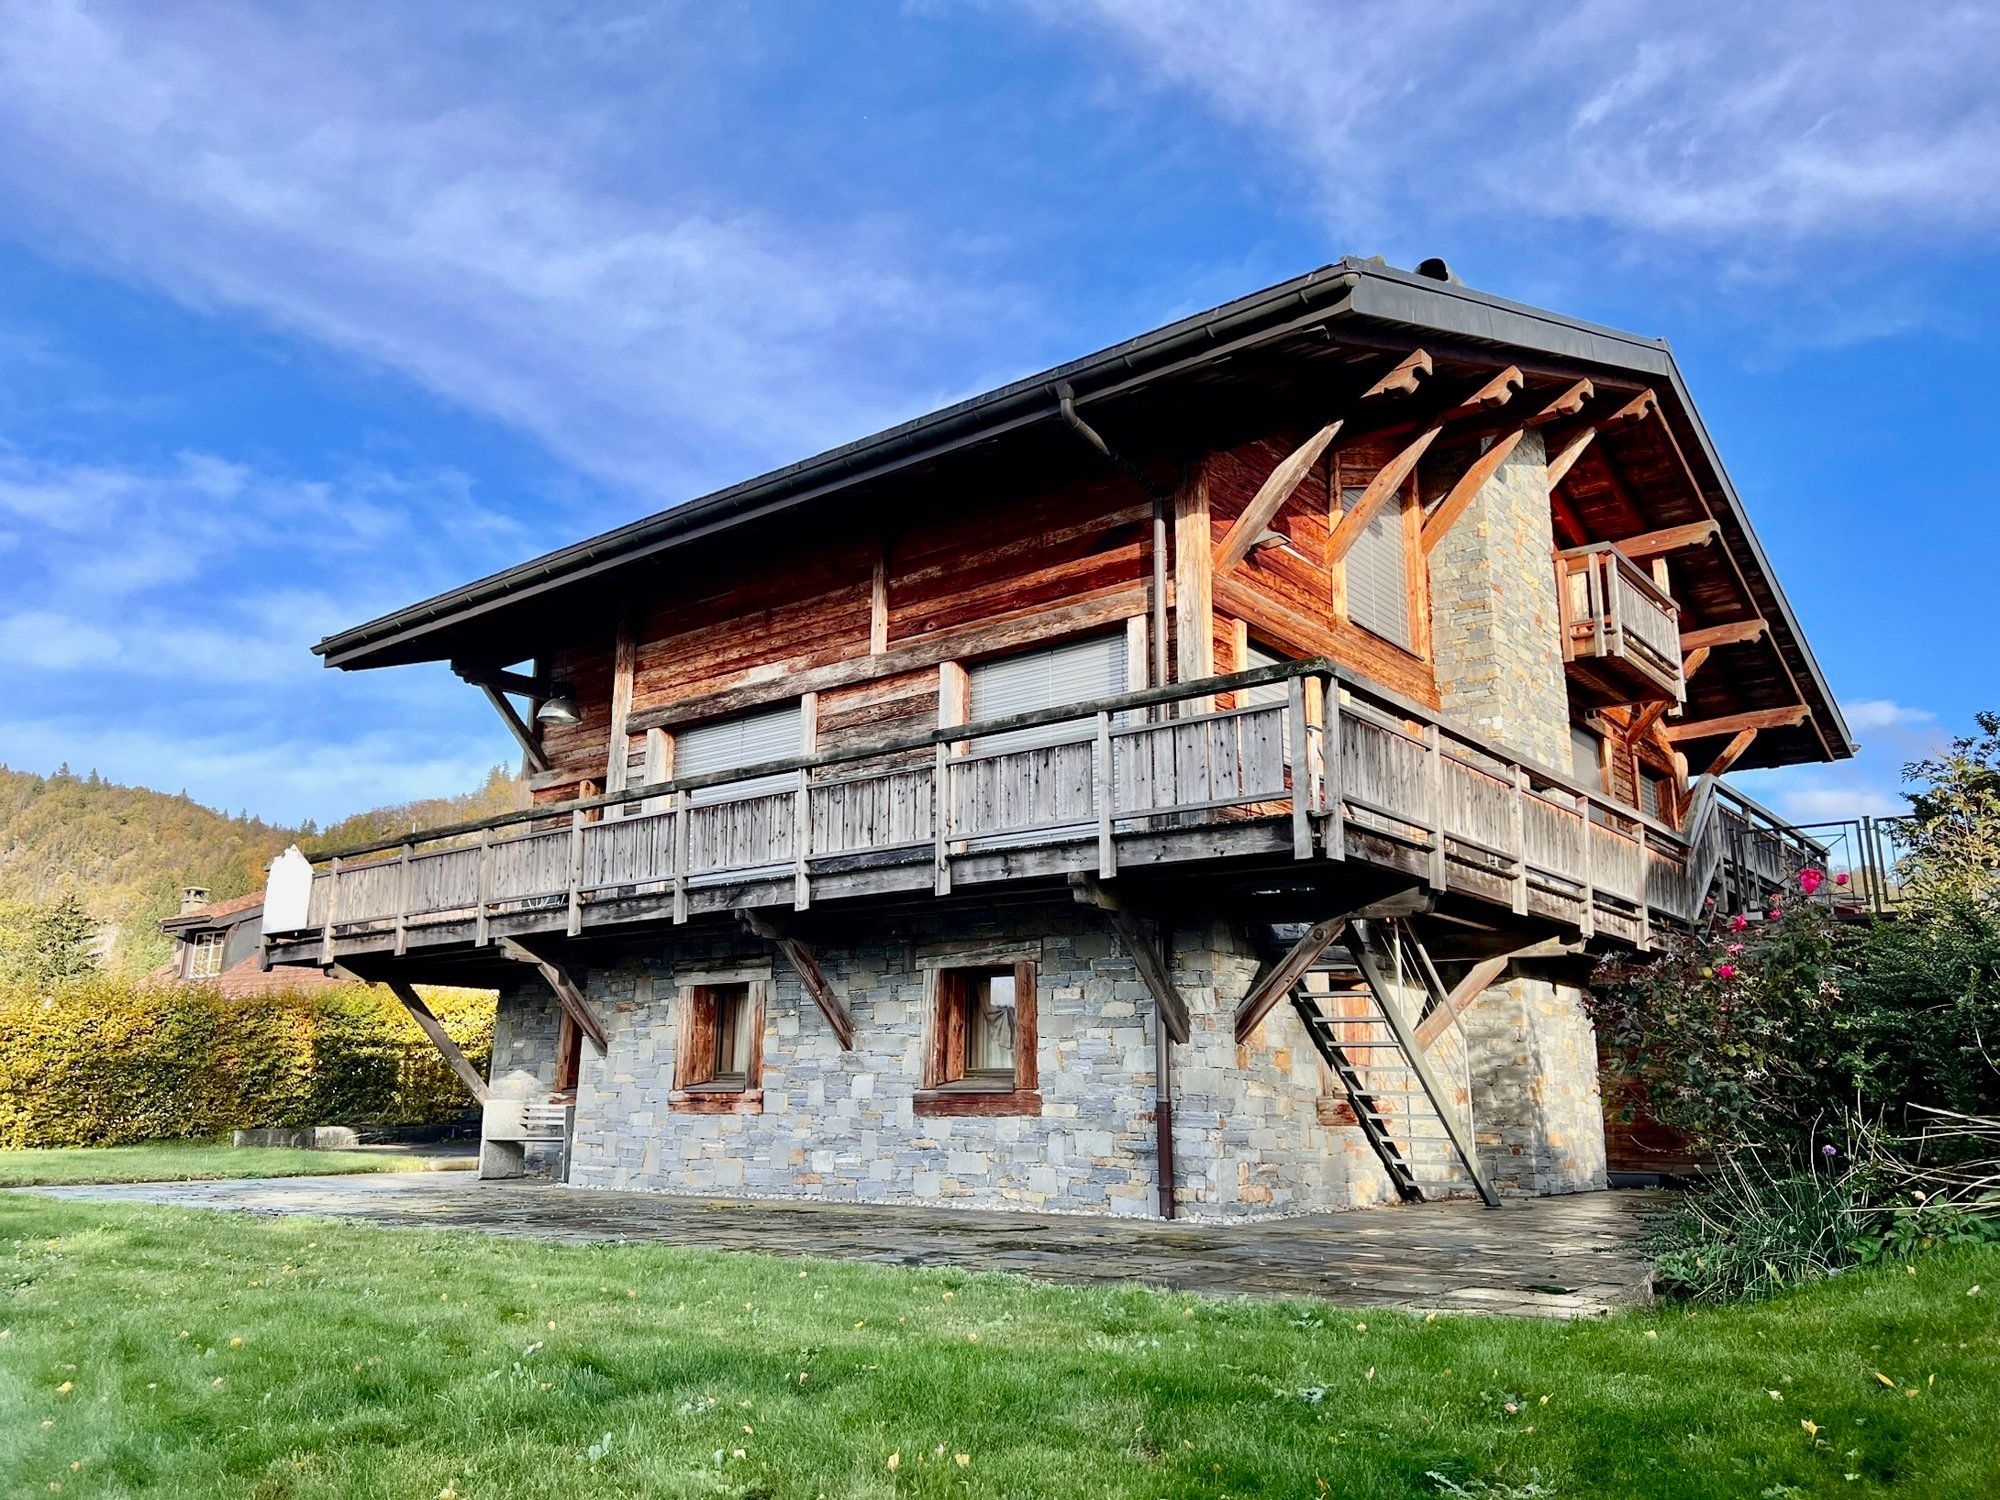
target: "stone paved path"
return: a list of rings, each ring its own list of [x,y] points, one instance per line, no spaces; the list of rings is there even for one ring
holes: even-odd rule
[[[38,1188],[51,1196],[265,1213],[361,1218],[384,1226],[455,1229],[561,1242],[653,1242],[876,1262],[1010,1271],[1060,1283],[1135,1282],[1215,1295],[1322,1297],[1338,1303],[1575,1317],[1647,1301],[1648,1267],[1633,1247],[1642,1213],[1658,1205],[1659,1194],[1627,1191],[1516,1201],[1491,1211],[1474,1202],[1424,1204],[1233,1225],[762,1200],[724,1200],[580,1189],[530,1181],[478,1182],[452,1172]]]

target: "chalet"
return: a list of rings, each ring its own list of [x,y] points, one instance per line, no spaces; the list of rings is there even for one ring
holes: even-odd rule
[[[1586,983],[1600,954],[1648,948],[1770,888],[1815,849],[1720,780],[1727,770],[1847,757],[1848,732],[1666,346],[1469,290],[1433,261],[1414,274],[1350,259],[331,636],[314,649],[342,671],[438,660],[492,700],[526,756],[536,800],[528,811],[273,868],[264,931],[266,963],[337,968],[411,992],[412,981],[497,987],[502,995],[486,1107],[489,1172],[512,1172],[537,1139],[561,1144],[572,1182],[606,1187],[1227,1218],[1348,1207],[1442,1193],[1564,1193],[1604,1184],[1604,1129]]]
[[[308,989],[321,986],[338,987],[338,980],[317,970],[293,968],[275,969],[260,962],[263,892],[254,892],[218,902],[209,900],[209,889],[192,885],[182,889],[177,914],[160,922],[160,930],[177,943],[173,958],[150,977],[154,982],[206,984],[231,997]]]

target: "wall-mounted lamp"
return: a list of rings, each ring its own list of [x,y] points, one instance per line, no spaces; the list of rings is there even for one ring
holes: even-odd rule
[[[1294,545],[1287,535],[1275,529],[1266,529],[1259,534],[1251,544],[1250,551],[1253,556],[1274,550],[1286,552],[1304,561],[1304,556]]]
[[[559,681],[550,685],[548,695],[537,708],[535,717],[539,724],[573,725],[579,722],[580,716],[573,685]]]

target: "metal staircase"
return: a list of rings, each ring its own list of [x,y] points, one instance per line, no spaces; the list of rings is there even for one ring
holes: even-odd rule
[[[1490,1207],[1500,1201],[1481,1170],[1473,1143],[1469,1101],[1461,1107],[1443,1087],[1415,1037],[1416,1028],[1434,1007],[1444,1003],[1446,991],[1422,945],[1400,920],[1351,921],[1347,946],[1330,947],[1296,982],[1289,997],[1313,1044],[1343,1088],[1358,1125],[1402,1200],[1417,1201],[1475,1193]],[[1407,1013],[1417,994],[1422,996],[1414,1015]]]

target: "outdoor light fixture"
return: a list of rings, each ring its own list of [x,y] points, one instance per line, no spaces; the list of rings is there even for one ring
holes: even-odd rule
[[[1303,560],[1303,556],[1287,535],[1274,529],[1266,529],[1260,533],[1251,544],[1250,550],[1253,556],[1274,550],[1286,552]]]
[[[541,703],[535,713],[536,722],[544,724],[572,725],[579,722],[580,716],[573,687],[567,682],[552,683],[547,697]]]

